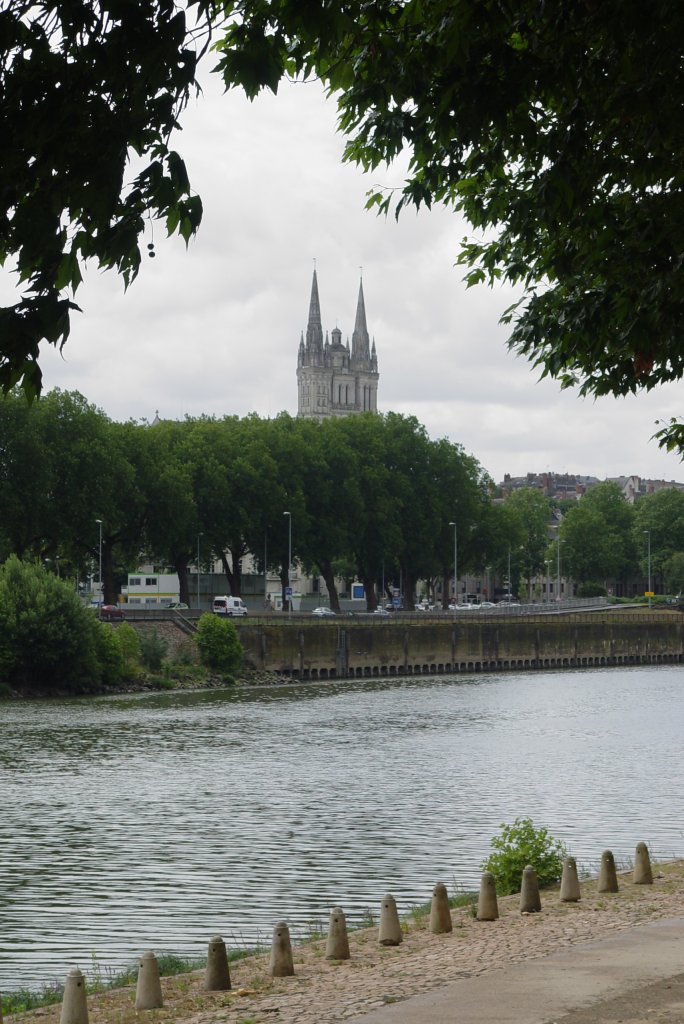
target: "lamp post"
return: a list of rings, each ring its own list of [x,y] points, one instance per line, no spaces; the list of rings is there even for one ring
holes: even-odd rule
[[[290,569],[292,560],[291,556],[292,552],[292,519],[291,512],[286,511],[282,514],[288,518],[288,560],[287,577],[289,589],[291,593]],[[290,593],[287,598],[288,604],[288,617],[291,617],[292,607],[292,598]]]
[[[647,553],[648,561],[648,608],[651,609],[651,595],[652,591],[651,574],[651,530],[644,530],[643,532],[647,535],[648,543],[648,549]]]
[[[545,576],[545,589],[544,600],[547,604],[550,600],[550,568],[550,560],[545,560],[545,567],[546,571]]]
[[[508,547],[507,579],[508,583],[507,590],[507,597],[508,603],[510,606],[511,598],[511,548],[510,543]]]
[[[560,537],[560,533],[558,533],[557,538],[557,601],[560,602],[561,598],[561,574],[560,569],[561,561],[560,548],[562,541]]]
[[[103,602],[102,570],[102,529],[103,521],[99,519],[94,520],[99,526],[99,575],[100,597],[98,603],[100,607]]]
[[[200,610],[200,578],[201,574],[200,561],[200,538],[204,535],[201,532],[197,534],[197,609]]]
[[[457,526],[456,522],[450,522],[449,525],[453,527],[454,531],[454,603],[455,607],[459,603],[457,586],[458,580],[458,555],[457,532]]]

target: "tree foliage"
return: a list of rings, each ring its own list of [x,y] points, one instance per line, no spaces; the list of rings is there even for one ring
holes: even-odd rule
[[[103,268],[116,268],[127,285],[137,276],[141,261],[140,243],[149,217],[164,219],[169,233],[178,231],[187,241],[200,224],[202,203],[191,190],[183,159],[169,147],[169,138],[194,85],[198,54],[209,39],[207,13],[216,6],[204,0],[189,0],[181,7],[170,0],[123,3],[119,0],[40,2],[14,0],[0,4],[0,135],[12,144],[4,146],[0,170],[0,264],[14,256],[21,300],[0,310],[0,386],[6,390],[21,380],[29,396],[40,392],[39,344],[44,340],[61,347],[69,335],[71,310],[77,309],[72,297],[81,282],[83,264],[90,261]]]
[[[608,578],[623,579],[634,570],[637,563],[633,531],[634,508],[625,499],[617,484],[605,482],[590,489],[578,504],[565,515],[560,530],[563,563],[572,577],[579,582],[603,583]]]
[[[226,676],[232,676],[240,666],[243,656],[243,649],[234,624],[227,619],[218,617],[207,613],[200,618],[195,639],[199,651],[202,664],[221,673]]]
[[[0,681],[22,687],[46,690],[94,690],[100,682],[111,682],[116,680],[117,655],[105,633],[112,630],[97,621],[93,613],[82,605],[71,586],[58,579],[35,562],[24,562],[11,555],[0,568]]]
[[[228,88],[241,87],[252,98],[264,87],[276,91],[283,76],[318,77],[337,99],[340,127],[348,139],[344,157],[369,171],[407,152],[409,169],[399,193],[374,192],[368,205],[383,210],[443,203],[461,212],[475,233],[459,250],[469,283],[503,280],[522,288],[523,298],[504,316],[513,326],[509,344],[564,386],[578,385],[585,394],[625,394],[680,378],[684,372],[682,254],[684,119],[678,102],[684,83],[681,44],[684,8],[667,0],[654,0],[647,10],[635,0],[606,0],[599,4],[522,0],[510,5],[483,0],[320,0],[302,5],[286,0],[189,0],[182,6],[169,0],[23,3],[5,4],[0,11],[0,132],[11,141],[0,168],[0,259],[16,257],[22,298],[0,313],[0,384],[6,388],[21,378],[29,394],[39,389],[38,346],[42,339],[61,345],[69,333],[69,316],[85,260],[117,269],[128,284],[139,270],[146,218],[161,218],[187,240],[197,227],[202,213],[180,156],[168,147],[195,79],[198,58],[213,38],[218,70]],[[682,447],[676,424],[668,425],[661,441]]]

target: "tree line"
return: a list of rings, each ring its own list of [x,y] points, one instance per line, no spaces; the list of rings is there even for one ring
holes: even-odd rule
[[[369,609],[376,607],[383,578],[387,589],[401,585],[406,604],[412,605],[418,581],[440,582],[445,603],[450,596],[456,543],[459,574],[511,572],[513,590],[543,574],[556,553],[549,534],[552,504],[536,489],[521,489],[501,503],[486,470],[459,445],[444,439],[432,440],[415,417],[373,414],[314,422],[281,414],[272,419],[203,417],[154,423],[116,422],[77,393],[54,390],[30,406],[19,392],[10,393],[0,405],[0,557],[34,558],[66,578],[97,576],[101,556],[105,603],[113,603],[128,573],[147,561],[179,574],[181,600],[189,602],[188,568],[196,563],[199,542],[201,564],[220,561],[234,595],[241,594],[243,560],[250,553],[257,572],[277,572],[284,588],[289,585],[290,540],[293,564],[324,579],[333,609],[339,607],[336,580],[357,578],[364,583]],[[567,509],[560,528],[564,574],[586,583],[603,584],[607,578],[627,578],[645,570],[645,531],[649,531],[653,572],[670,579],[684,552],[684,494],[667,490],[628,506],[616,485],[601,484]]]

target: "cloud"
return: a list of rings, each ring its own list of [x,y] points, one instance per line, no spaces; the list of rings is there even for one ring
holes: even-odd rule
[[[495,478],[550,469],[606,476],[624,473],[684,479],[677,457],[661,453],[651,441],[655,420],[679,414],[679,389],[674,385],[634,399],[586,401],[547,380],[538,382],[538,372],[506,349],[506,330],[497,321],[515,295],[510,289],[465,288],[455,257],[467,227],[451,210],[405,211],[398,222],[363,209],[370,186],[396,187],[402,180],[402,164],[369,176],[340,163],[344,140],[336,133],[334,108],[317,85],[290,85],[250,103],[237,93],[223,95],[218,82],[209,76],[203,96],[188,111],[176,142],[205,206],[204,225],[189,247],[154,227],[155,259],[146,258],[138,279],[126,294],[115,274],[90,270],[76,298],[85,313],[76,316],[63,357],[48,347],[42,356],[46,386],[77,390],[116,419],[186,416],[296,412],[296,358],[300,333],[306,326],[313,259],[317,265],[324,329],[340,326],[344,339],[352,334],[360,270],[363,275],[369,330],[377,345],[380,372],[379,407],[418,416],[430,433],[462,444]],[[0,297],[11,296],[11,276],[0,270]]]

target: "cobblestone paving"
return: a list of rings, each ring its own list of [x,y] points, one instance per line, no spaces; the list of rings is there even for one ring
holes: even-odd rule
[[[176,1024],[255,1024],[276,1021],[282,1024],[327,1024],[351,1020],[371,1010],[464,978],[483,974],[525,960],[539,958],[581,942],[598,939],[649,921],[684,915],[684,861],[657,867],[653,886],[632,886],[629,875],[620,875],[620,893],[597,895],[595,882],[583,883],[580,904],[560,904],[557,891],[543,892],[541,914],[520,915],[517,896],[499,900],[500,919],[495,922],[476,922],[468,908],[453,910],[453,933],[434,936],[427,930],[428,916],[408,920],[400,947],[379,947],[376,928],[350,934],[351,961],[338,963],[325,961],[323,941],[295,948],[295,977],[274,980],[267,975],[268,956],[256,956],[231,965],[232,991],[221,993],[203,993],[201,972],[162,980],[164,1008],[136,1015],[131,988],[89,997],[90,1024],[131,1024],[141,1018]],[[24,1014],[21,1020],[27,1024],[34,1018],[54,1024],[59,1021],[59,1006]]]

